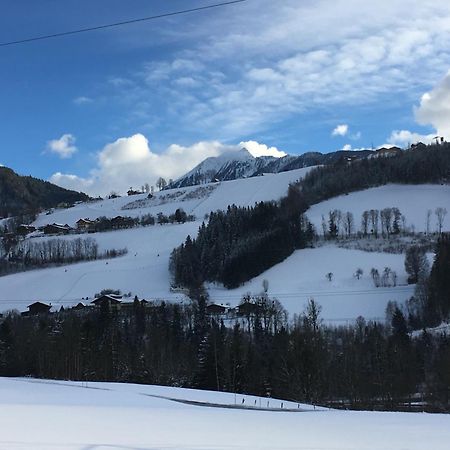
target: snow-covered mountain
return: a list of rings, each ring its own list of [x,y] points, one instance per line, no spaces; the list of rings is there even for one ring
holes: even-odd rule
[[[210,157],[206,159],[186,174],[173,182],[169,187],[172,188],[177,188],[207,183],[211,182],[215,180],[223,181],[249,177],[278,158],[268,156],[258,157],[254,157],[245,147],[238,151],[230,151],[216,157]]]
[[[177,188],[202,184],[214,181],[226,181],[256,176],[266,173],[277,173],[324,164],[331,164],[341,159],[350,157],[353,159],[365,158],[374,152],[370,150],[352,151],[340,151],[323,154],[319,152],[308,152],[301,155],[289,155],[279,158],[271,156],[254,157],[246,148],[242,148],[239,152],[230,151],[216,157],[211,157],[206,159],[187,173],[170,184],[168,188]]]

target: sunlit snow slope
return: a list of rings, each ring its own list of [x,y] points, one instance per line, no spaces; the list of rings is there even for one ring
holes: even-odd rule
[[[310,168],[293,171],[225,182],[170,190],[155,193],[154,198],[148,200],[146,195],[139,195],[76,205],[74,208],[57,210],[50,214],[41,214],[34,225],[40,226],[52,222],[74,225],[79,218],[94,219],[101,216],[114,217],[118,215],[138,217],[149,213],[156,215],[159,211],[169,215],[178,208],[182,208],[188,213],[196,216],[197,221],[179,225],[154,226],[86,235],[95,239],[102,250],[114,248],[128,248],[128,255],[108,261],[103,260],[38,270],[0,277],[0,310],[15,309],[24,310],[28,304],[37,300],[51,302],[54,310],[59,310],[61,305],[73,305],[83,297],[92,297],[103,288],[121,289],[123,293],[131,292],[145,299],[163,299],[181,300],[183,296],[170,291],[169,257],[172,250],[183,242],[188,234],[195,235],[205,215],[213,210],[224,209],[231,203],[242,206],[252,206],[256,202],[266,200],[277,200],[286,194],[289,184],[301,178]],[[69,235],[63,239],[74,239],[80,235]]]

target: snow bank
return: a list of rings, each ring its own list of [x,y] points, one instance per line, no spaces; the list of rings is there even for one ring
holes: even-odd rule
[[[271,400],[280,407],[278,411],[239,410],[188,405],[148,395],[162,395],[190,400],[202,399],[208,402],[234,404],[234,394],[229,394],[153,386],[105,383],[92,383],[56,382],[41,380],[0,378],[0,449],[5,450],[107,450],[131,450],[155,449],[194,450],[206,449],[225,450],[285,450],[318,448],[326,450],[377,450],[381,449],[400,450],[447,449],[450,438],[450,417],[446,415],[403,413],[384,413],[311,410],[304,412],[279,412],[281,408],[281,400]],[[246,402],[251,403],[254,398],[245,396]],[[288,404],[294,407],[298,406],[284,401],[284,408]],[[237,396],[237,404],[243,397]]]

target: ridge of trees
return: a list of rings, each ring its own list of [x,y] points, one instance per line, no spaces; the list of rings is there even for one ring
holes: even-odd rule
[[[316,168],[310,171],[298,184],[306,202],[310,205],[344,194],[390,183],[412,184],[429,183],[450,183],[450,142],[438,145],[431,145],[424,148],[408,149],[395,156],[364,159],[358,159],[349,163],[344,159],[334,164]]]
[[[61,203],[72,204],[77,201],[87,201],[89,198],[86,194],[65,189],[46,181],[29,176],[20,176],[11,169],[4,167],[0,167],[0,218],[25,214],[35,213],[42,209],[46,209],[54,207]]]

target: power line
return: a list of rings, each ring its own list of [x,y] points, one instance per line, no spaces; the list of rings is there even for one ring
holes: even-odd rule
[[[0,43],[0,47],[10,46],[24,43],[61,37],[71,35],[98,30],[110,28],[152,20],[195,12],[221,7],[227,6],[248,1],[246,0],[233,0],[230,1],[194,8],[167,13],[124,21],[101,25],[68,31],[52,34],[39,36],[12,41]]]

